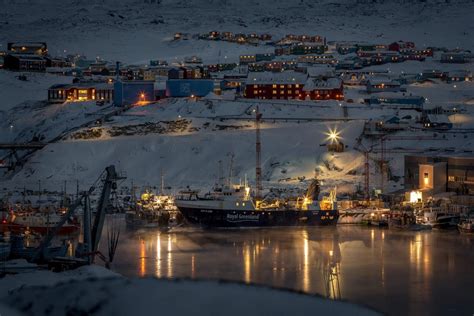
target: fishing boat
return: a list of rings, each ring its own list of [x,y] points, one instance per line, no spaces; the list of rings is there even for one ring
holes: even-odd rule
[[[16,234],[28,232],[44,235],[48,233],[50,230],[54,229],[63,218],[64,215],[58,210],[44,212],[42,211],[37,211],[27,210],[29,211],[15,212],[11,213],[8,219],[4,219],[1,224],[2,231],[9,231]],[[61,227],[60,227],[57,233],[60,235],[72,235],[78,233],[80,230],[80,223],[75,219],[71,219]]]
[[[457,226],[458,229],[461,234],[474,235],[474,218],[470,217],[472,218],[468,218],[461,221]]]
[[[308,195],[295,201],[277,200],[269,202],[252,198],[250,194],[250,187],[241,185],[215,190],[204,195],[200,196],[198,191],[182,191],[175,201],[177,207],[187,221],[191,224],[209,228],[238,227],[261,227],[284,226],[305,226],[336,225],[339,216],[335,201],[335,190],[321,201],[312,198]],[[309,189],[319,187],[316,179],[311,184]]]
[[[175,226],[178,221],[178,212],[172,197],[162,194],[156,195],[149,191],[145,191],[140,197],[140,199],[132,202],[130,209],[125,213],[126,225],[127,229],[146,229],[157,228],[161,230],[166,230],[173,226]],[[132,195],[132,201],[134,198],[134,192]]]
[[[260,138],[260,127],[261,115],[258,108],[254,109],[256,129],[256,163],[255,174],[256,184],[253,192],[245,179],[244,184],[233,185],[231,177],[233,155],[231,159],[229,177],[227,184],[220,183],[210,192],[200,196],[198,191],[190,190],[182,191],[175,201],[176,206],[187,221],[192,224],[210,228],[241,227],[303,226],[336,225],[338,220],[338,213],[336,199],[336,189],[333,190],[319,202],[320,186],[316,178],[311,182],[305,195],[294,199],[273,199],[262,197],[261,143]]]

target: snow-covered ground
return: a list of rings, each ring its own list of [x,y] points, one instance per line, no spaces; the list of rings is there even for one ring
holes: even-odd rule
[[[5,277],[0,284],[0,315],[77,315],[81,314],[104,315],[148,315],[158,313],[173,315],[289,315],[305,315],[312,313],[339,315],[379,315],[370,309],[339,301],[334,301],[320,297],[262,287],[227,282],[180,280],[160,280],[152,278],[142,279],[128,279],[98,266],[86,266],[73,271],[58,273],[40,271]]]

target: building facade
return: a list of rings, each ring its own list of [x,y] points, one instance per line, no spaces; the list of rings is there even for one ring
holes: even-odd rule
[[[113,100],[113,87],[111,84],[101,83],[78,83],[76,84],[65,84],[55,85],[51,86],[48,90],[48,101],[55,103],[60,103],[68,101],[72,102],[83,101],[104,101],[108,102]]]
[[[425,155],[406,155],[404,160],[405,164],[404,168],[405,190],[415,190],[420,189],[429,190],[434,193],[445,192],[455,192],[459,194],[465,194],[474,195],[474,155],[468,154],[431,156]]]

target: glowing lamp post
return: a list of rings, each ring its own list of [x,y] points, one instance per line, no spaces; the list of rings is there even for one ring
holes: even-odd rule
[[[333,129],[329,129],[329,131],[325,133],[327,137],[326,136],[326,141],[330,141],[327,145],[328,149],[328,151],[333,152],[343,152],[344,150],[344,146],[342,142],[339,140],[343,137],[340,136],[340,131],[338,131],[336,127]]]

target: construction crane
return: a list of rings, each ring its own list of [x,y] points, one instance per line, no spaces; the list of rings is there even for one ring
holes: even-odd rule
[[[95,216],[93,225],[91,226],[92,213],[90,207],[90,195],[94,192],[96,183],[102,178],[102,174],[96,182],[86,191],[81,194],[72,205],[70,205],[65,214],[60,221],[45,237],[38,248],[38,250],[34,257],[33,261],[38,262],[45,261],[45,251],[49,246],[54,237],[56,236],[60,229],[75,212],[79,206],[83,205],[84,209],[84,234],[83,253],[87,258],[88,263],[94,262],[94,258],[98,251],[99,242],[101,237],[107,208],[110,203],[110,198],[111,192],[117,188],[117,181],[124,178],[118,176],[115,169],[115,166],[112,165],[105,168],[104,174],[106,173]]]
[[[258,206],[261,200],[262,183],[261,160],[261,151],[260,128],[260,124],[262,116],[262,115],[259,111],[259,107],[257,106],[255,111],[256,133],[256,195],[255,193],[256,205]]]
[[[372,150],[372,147],[370,150],[365,147],[362,143],[362,139],[360,136],[357,140],[356,147],[355,145],[354,149],[363,153],[365,158],[364,169],[365,169],[364,182],[364,196],[367,203],[370,201],[370,187],[369,189],[370,184],[369,179],[370,181],[370,173],[369,158],[369,154]]]

